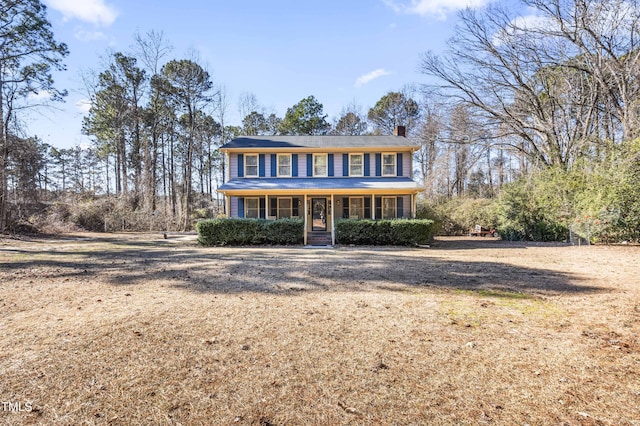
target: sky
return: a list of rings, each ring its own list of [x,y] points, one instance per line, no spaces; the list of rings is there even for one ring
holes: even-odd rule
[[[312,94],[321,103],[330,121],[338,117],[344,107],[355,102],[365,114],[386,92],[400,90],[407,85],[425,83],[426,77],[419,72],[420,54],[427,51],[444,52],[446,40],[453,35],[457,11],[465,7],[482,7],[492,0],[331,0],[319,1],[297,0],[44,0],[56,41],[67,43],[70,53],[65,61],[67,71],[53,73],[56,87],[70,92],[65,103],[31,112],[25,120],[29,135],[36,135],[44,142],[59,148],[66,148],[90,142],[89,138],[81,134],[82,119],[88,110],[87,94],[81,75],[92,70],[98,73],[104,69],[104,59],[111,52],[132,53],[134,33],[161,32],[173,48],[166,60],[188,58],[197,51],[200,64],[209,71],[215,84],[224,87],[229,103],[227,112],[228,124],[240,125],[241,119],[237,105],[242,94],[253,94],[261,106],[283,118],[288,108]]]

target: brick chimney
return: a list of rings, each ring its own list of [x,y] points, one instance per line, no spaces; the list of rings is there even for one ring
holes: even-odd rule
[[[394,136],[397,136],[406,137],[406,128],[407,127],[398,125],[399,126],[395,126],[393,133]]]

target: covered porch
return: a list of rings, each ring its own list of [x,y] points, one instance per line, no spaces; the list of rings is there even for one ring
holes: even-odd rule
[[[358,180],[350,179],[324,179],[301,178],[297,179],[255,179],[253,183],[248,179],[238,179],[227,183],[218,190],[225,195],[226,217],[257,218],[272,220],[290,218],[300,218],[304,220],[304,245],[334,245],[336,240],[335,231],[335,222],[339,219],[376,219],[415,218],[416,212],[416,199],[420,188],[411,179],[378,179],[370,178]]]

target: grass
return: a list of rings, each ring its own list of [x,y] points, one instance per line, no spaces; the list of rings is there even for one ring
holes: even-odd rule
[[[31,412],[0,411],[0,424],[287,424],[565,424],[569,425],[640,424],[640,309],[638,249],[633,247],[565,247],[482,241],[475,246],[467,240],[439,240],[431,250],[396,248],[340,248],[334,251],[287,248],[202,248],[189,241],[169,241],[139,236],[98,236],[88,241],[0,241],[0,400],[34,404]]]

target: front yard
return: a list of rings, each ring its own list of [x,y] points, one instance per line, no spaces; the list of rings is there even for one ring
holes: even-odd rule
[[[202,248],[191,238],[162,238],[152,234],[84,235],[79,238],[0,240],[0,424],[253,424],[260,425],[329,424],[640,424],[640,247],[573,247],[463,238],[438,239],[430,248],[340,247],[336,249],[270,248]]]

